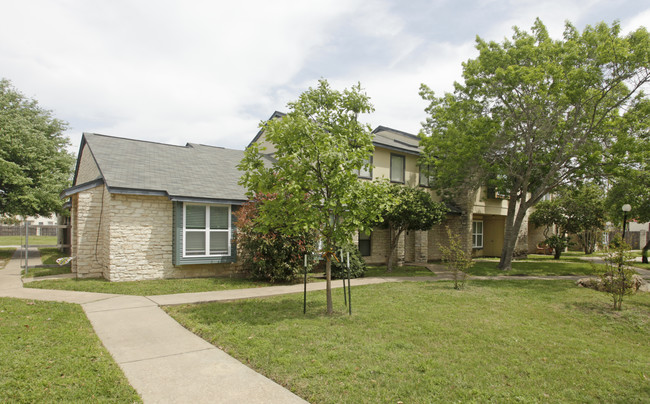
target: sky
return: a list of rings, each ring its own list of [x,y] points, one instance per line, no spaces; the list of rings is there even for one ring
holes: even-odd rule
[[[287,112],[287,104],[324,77],[338,91],[360,83],[374,103],[375,112],[361,118],[373,127],[381,125],[417,134],[425,117],[426,104],[417,93],[422,82],[440,95],[453,89],[453,82],[461,79],[463,61],[476,57],[475,37],[500,42],[511,35],[514,25],[528,31],[538,16],[545,24],[553,38],[560,38],[567,20],[581,30],[602,21],[619,21],[625,33],[650,24],[650,2],[643,0],[600,1],[596,0],[419,0],[407,1],[339,0],[209,1],[180,0],[0,0],[0,76],[10,80],[21,93],[36,100],[56,117],[69,123],[70,149],[76,153],[83,131],[179,145],[191,142],[243,150],[254,137],[262,121],[268,119],[275,110]]]

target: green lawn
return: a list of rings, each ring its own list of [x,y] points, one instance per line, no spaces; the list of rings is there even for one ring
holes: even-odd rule
[[[641,294],[625,298],[622,312],[612,312],[608,295],[575,286],[572,281],[472,281],[463,291],[453,290],[450,282],[395,283],[357,287],[352,290],[353,316],[346,315],[340,290],[334,290],[335,315],[326,317],[324,292],[313,292],[308,295],[308,315],[302,315],[302,294],[242,301],[167,307],[167,311],[186,327],[258,371],[292,390],[310,402],[331,403],[524,402],[650,402],[650,378],[648,363],[650,356],[650,294]]]
[[[29,236],[29,245],[57,245],[57,237],[53,236]],[[0,246],[7,245],[23,245],[25,240],[24,237],[18,236],[0,236]]]
[[[58,265],[56,259],[70,256],[68,254],[61,252],[55,247],[51,248],[39,248],[38,250],[40,254],[42,263],[46,265]]]
[[[578,275],[594,275],[597,273],[591,263],[571,258],[559,261],[546,259],[536,259],[529,261],[513,261],[511,271],[504,271],[497,268],[498,260],[476,260],[474,266],[468,270],[468,274],[480,276],[497,276],[501,275],[516,276],[555,276]]]
[[[21,403],[54,402],[140,402],[141,400],[95,334],[81,307],[73,304],[33,301],[5,298],[0,298],[0,381],[0,402]]]
[[[69,290],[142,296],[213,291],[271,286],[270,283],[237,278],[198,278],[194,279],[171,279],[125,282],[112,282],[102,279],[73,279],[49,280],[27,283],[24,287],[43,289]]]
[[[0,270],[4,268],[11,258],[12,257],[15,250],[14,248],[0,248]]]
[[[425,276],[435,276],[435,272],[432,272],[425,267],[417,266],[405,266],[399,267],[395,266],[391,272],[386,272],[386,265],[376,266],[368,265],[364,277],[402,277]]]

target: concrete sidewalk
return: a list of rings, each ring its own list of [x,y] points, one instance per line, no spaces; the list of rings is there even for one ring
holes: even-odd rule
[[[55,301],[81,304],[98,336],[123,371],[130,383],[137,391],[145,403],[306,403],[302,399],[271,380],[259,374],[184,328],[170,317],[152,300],[146,297],[83,292],[31,289],[22,287],[20,272],[19,251],[0,273],[0,297]],[[182,302],[193,302],[187,298]],[[228,300],[232,299],[233,295],[228,295]],[[206,301],[202,298],[195,301]]]

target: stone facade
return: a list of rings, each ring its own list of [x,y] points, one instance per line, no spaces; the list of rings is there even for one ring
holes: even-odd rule
[[[167,197],[114,194],[110,194],[103,185],[73,195],[71,213],[73,230],[72,237],[72,254],[75,258],[71,269],[80,277],[103,277],[111,281],[126,281],[171,278],[230,276],[238,269],[237,264],[206,264],[173,266],[173,212],[172,203]]]

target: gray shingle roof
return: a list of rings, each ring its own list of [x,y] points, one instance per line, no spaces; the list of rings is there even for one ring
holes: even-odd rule
[[[168,195],[172,200],[179,197],[188,198],[239,201],[246,201],[246,189],[237,183],[242,173],[236,167],[244,155],[242,151],[190,143],[185,146],[178,146],[88,133],[84,133],[82,140],[82,148],[84,143],[88,145],[110,192]]]
[[[419,138],[416,136],[405,132],[382,126],[379,126],[371,132],[374,134],[373,144],[393,150],[414,154],[420,154],[419,143]]]

